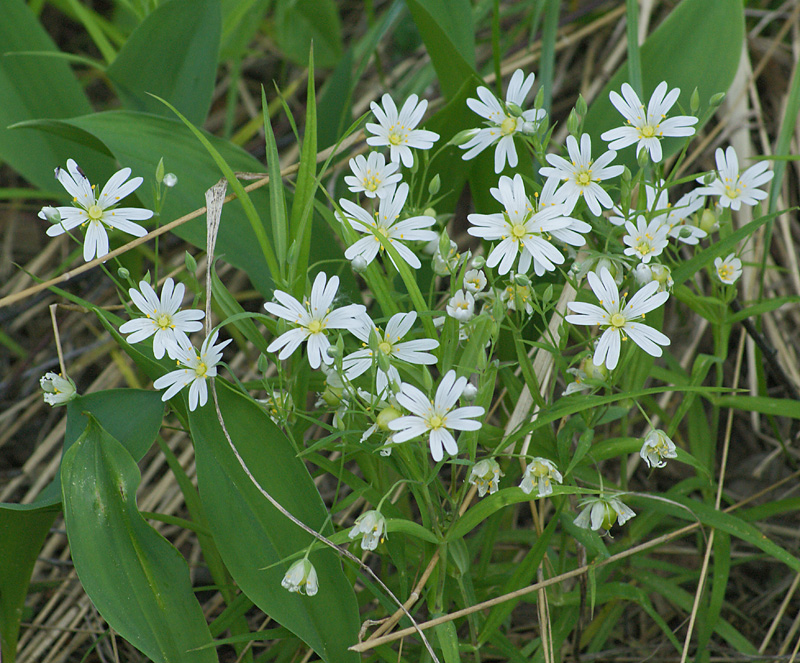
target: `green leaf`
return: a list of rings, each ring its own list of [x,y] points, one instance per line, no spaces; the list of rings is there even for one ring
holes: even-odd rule
[[[800,296],[790,295],[788,296],[778,297],[766,300],[750,306],[730,315],[726,318],[725,322],[729,324],[733,324],[751,317],[756,317],[775,310],[786,304],[795,304],[800,302]]]
[[[175,548],[148,525],[136,507],[136,492],[141,477],[135,461],[128,451],[90,416],[86,431],[65,455],[62,467],[62,485],[65,521],[72,558],[79,578],[90,599],[111,627],[142,652],[156,662],[215,662],[217,658],[214,650],[197,648],[211,643],[211,636],[201,608],[194,595],[186,562]]]
[[[334,0],[279,0],[275,15],[275,31],[273,36],[286,57],[301,65],[307,65],[309,50],[313,42],[315,62],[320,67],[334,67],[342,54],[341,26],[337,7]]]
[[[710,3],[706,0],[683,0],[645,41],[640,50],[642,78],[645,98],[641,101],[646,105],[651,93],[661,81],[666,81],[670,89],[680,88],[681,95],[670,113],[674,115],[680,114],[679,105],[688,114],[690,96],[696,86],[704,103],[716,93],[727,91],[735,75],[741,54],[744,35],[744,18],[742,0],[719,0]],[[610,102],[609,93],[613,90],[619,92],[623,83],[629,80],[627,62],[610,80],[592,104],[586,118],[584,129],[599,147],[602,132],[624,124],[624,119]],[[685,141],[681,139],[666,139],[661,142],[665,158],[678,151]],[[625,148],[617,160],[635,168],[635,148]]]
[[[796,419],[800,419],[800,402],[792,399],[782,399],[765,397],[741,396],[723,396],[721,397],[715,397],[711,399],[714,404],[719,407],[725,407],[749,411],[757,412],[774,416],[781,416]]]
[[[150,95],[156,95],[169,101],[194,124],[202,124],[206,118],[211,101],[215,82],[221,29],[220,3],[212,0],[172,0],[155,9],[133,32],[108,69],[107,74],[126,109],[170,116],[168,110]]]
[[[30,511],[3,506],[0,510],[0,588],[0,650],[6,663],[14,663],[21,619],[34,565],[43,544],[60,509],[54,506]]]
[[[9,125],[38,118],[64,118],[91,113],[92,109],[66,61],[50,55],[59,53],[57,47],[22,0],[0,0],[0,11],[3,17],[0,26],[0,95],[0,158],[29,181],[44,191],[58,192],[60,188],[53,176],[54,167],[63,166],[70,155],[85,167],[90,158],[91,151],[78,147],[59,137],[27,131],[14,131],[7,129]],[[15,52],[40,51],[50,57],[38,57],[34,55],[13,55]]]
[[[192,437],[196,448],[199,490],[208,520],[223,560],[242,591],[260,608],[307,643],[326,661],[357,662],[360,656],[346,649],[357,641],[360,622],[353,588],[346,578],[336,555],[328,549],[312,552],[309,559],[317,569],[320,591],[313,598],[291,593],[279,586],[289,563],[279,563],[308,547],[313,539],[271,505],[251,482],[232,452],[219,424],[213,402],[189,414]],[[235,446],[255,479],[297,518],[310,527],[325,534],[331,534],[330,524],[326,526],[327,511],[305,466],[296,456],[292,445],[261,408],[218,378],[216,384],[222,415]]]
[[[411,15],[421,35],[432,62],[445,98],[449,101],[456,95],[464,81],[477,75],[475,69],[475,46],[471,4],[469,0],[405,0]]]

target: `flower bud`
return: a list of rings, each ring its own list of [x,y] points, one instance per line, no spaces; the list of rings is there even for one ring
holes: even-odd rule
[[[185,266],[187,270],[190,274],[195,274],[197,270],[197,264],[196,260],[193,255],[186,250],[184,260]]]
[[[468,382],[465,386],[461,396],[462,399],[466,401],[471,402],[476,398],[478,391],[477,387],[473,384]]]
[[[156,182],[160,182],[163,180],[165,173],[164,160],[162,156],[159,161],[156,168],[155,173],[155,178]]]
[[[588,110],[586,101],[580,93],[579,95],[575,107],[576,112],[581,116],[585,116]]]
[[[474,135],[478,133],[479,129],[472,128],[460,131],[452,138],[450,140],[446,145],[459,146],[464,144],[470,140]]]
[[[50,206],[46,206],[42,208],[38,216],[54,225],[61,223],[61,215],[58,209],[54,207]]]
[[[515,274],[513,278],[513,282],[517,285],[522,287],[526,287],[530,285],[530,280],[528,276],[524,274]]]
[[[260,354],[257,361],[257,366],[260,373],[266,373],[269,368],[269,360],[264,354]]]
[[[698,111],[700,103],[699,92],[697,87],[695,87],[691,95],[690,100],[690,111],[693,115]]]
[[[365,258],[360,255],[356,255],[351,262],[351,266],[354,272],[358,273],[362,273],[366,271],[368,264]]]
[[[428,186],[428,191],[431,196],[435,196],[439,192],[441,185],[441,179],[439,174],[437,173],[430,182]],[[429,215],[427,211],[423,214]],[[430,214],[430,216],[435,216],[435,214]]]
[[[718,228],[718,218],[716,214],[713,210],[707,208],[703,210],[698,223],[698,227],[703,230],[708,234],[714,231]]]
[[[472,260],[472,267],[477,270],[481,269],[485,266],[486,262],[485,258],[482,256],[475,256]]]
[[[640,168],[644,168],[649,164],[650,160],[650,155],[648,149],[641,149],[637,155],[637,163]]]
[[[163,177],[162,181],[165,186],[169,188],[173,188],[177,184],[178,180],[177,176],[173,173],[168,173]]]
[[[128,269],[124,267],[120,267],[117,271],[117,276],[122,280],[128,280],[130,277],[130,273]]]
[[[715,108],[720,105],[726,96],[726,92],[721,92],[712,96],[709,101],[709,105],[711,108]]]
[[[579,129],[580,123],[580,119],[578,115],[574,109],[570,113],[567,120],[567,127],[570,134],[574,136],[577,136]]]
[[[385,431],[389,430],[388,424],[392,421],[402,416],[399,410],[392,406],[389,406],[380,411],[377,417],[376,424],[379,429]]]

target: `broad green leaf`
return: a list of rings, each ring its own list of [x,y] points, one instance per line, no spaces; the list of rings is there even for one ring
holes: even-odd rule
[[[273,36],[285,56],[298,64],[307,65],[309,50],[313,42],[315,64],[320,67],[334,67],[342,54],[341,26],[337,6],[334,0],[278,0],[275,16],[275,32]]]
[[[468,0],[407,0],[406,4],[425,44],[428,53],[431,59],[444,95],[448,101],[454,97],[465,80],[475,75],[475,51],[474,30],[472,16],[472,3]]]
[[[33,569],[41,548],[60,509],[54,506],[37,509],[32,511],[15,509],[4,506],[0,509],[0,650],[6,663],[14,663],[20,624],[22,618],[24,605]]]
[[[222,22],[222,28],[220,54],[219,59],[223,61],[233,58],[241,57],[256,33],[262,27],[262,19],[268,8],[272,4],[272,0],[221,0]]]
[[[711,96],[728,90],[736,72],[741,54],[744,32],[744,18],[742,0],[683,0],[645,41],[640,50],[645,105],[656,86],[665,80],[670,88],[680,88],[681,94],[670,115],[679,115],[681,106],[688,114],[690,96],[696,86],[701,100],[701,114]],[[610,91],[620,91],[622,84],[628,81],[628,65],[624,64],[612,78],[592,104],[583,129],[592,136],[597,151],[601,147],[600,135],[605,131],[624,124],[624,118],[612,105],[609,98]],[[665,139],[662,143],[665,158],[679,150],[684,141],[677,139]],[[617,157],[619,161],[635,167],[635,147],[628,147]]]
[[[86,431],[65,455],[62,467],[62,486],[65,520],[72,558],[80,581],[98,611],[114,630],[155,662],[201,663],[218,661],[212,649],[197,649],[211,643],[211,636],[202,610],[194,595],[187,564],[179,552],[146,522],[136,507],[136,491],[141,478],[135,460],[121,444],[104,430],[91,416]]]
[[[126,109],[170,116],[170,111],[150,95],[156,95],[169,101],[194,124],[202,124],[208,114],[215,82],[221,27],[220,5],[218,0],[172,0],[155,9],[133,32],[106,72]]]
[[[42,190],[56,192],[62,189],[53,176],[55,166],[64,166],[70,156],[85,167],[90,160],[91,151],[75,145],[59,137],[30,131],[15,131],[7,129],[9,125],[34,119],[47,118],[64,118],[91,113],[92,109],[65,59],[49,55],[60,52],[30,10],[22,0],[0,0],[0,70],[0,159],[6,162],[30,182]],[[16,55],[12,53],[42,51],[46,56]]]
[[[315,551],[309,556],[319,576],[319,592],[313,598],[290,593],[281,587],[281,581],[290,564],[282,561],[308,547],[312,538],[290,521],[269,503],[252,483],[238,462],[222,431],[212,402],[188,414],[197,457],[198,486],[209,523],[223,559],[240,588],[260,608],[307,643],[326,661],[358,661],[360,657],[346,648],[357,642],[360,623],[355,595],[336,555],[328,549]],[[261,408],[221,379],[216,379],[216,387],[225,424],[236,447],[253,476],[278,502],[309,527],[328,535],[332,530],[326,524],[326,509],[303,463],[296,456],[292,445]]]
[[[80,396],[66,405],[67,423],[62,454],[66,454],[69,449],[83,433],[87,425],[87,414],[97,420],[101,426],[120,442],[123,446],[137,461],[141,459],[152,445],[160,428],[163,416],[164,406],[157,392],[134,389],[113,389]],[[45,487],[34,502],[24,505],[0,504],[0,509],[11,508],[23,510],[35,510],[59,504],[61,500],[60,474],[56,474],[52,482]]]

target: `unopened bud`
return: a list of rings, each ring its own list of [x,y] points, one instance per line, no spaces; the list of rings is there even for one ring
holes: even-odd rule
[[[450,140],[446,145],[460,146],[468,142],[474,135],[478,133],[479,129],[472,128],[460,131],[454,136]]]
[[[520,106],[513,102],[507,102],[506,107],[510,114],[514,117],[522,117],[523,112]]]
[[[545,304],[549,303],[552,299],[553,295],[553,284],[549,284],[542,295],[542,302]]]
[[[364,257],[360,255],[356,255],[351,262],[351,266],[354,271],[358,273],[362,273],[367,270],[368,264]]]
[[[55,225],[61,223],[61,215],[58,209],[54,207],[50,206],[44,206],[39,215],[40,218],[42,218]]]
[[[128,280],[130,277],[130,273],[128,269],[124,267],[120,267],[119,269],[118,267],[117,273],[118,277],[122,280]]]
[[[722,103],[726,96],[726,92],[721,92],[712,96],[709,101],[709,105],[712,109],[716,107]]]
[[[699,92],[697,87],[695,87],[691,95],[690,100],[690,110],[694,115],[699,108],[700,103]]]
[[[650,155],[648,149],[641,149],[637,155],[637,162],[640,168],[645,168],[649,164],[650,160]]]
[[[461,398],[467,401],[474,401],[477,395],[478,391],[477,387],[471,383],[467,383],[462,393]]]
[[[481,269],[485,266],[486,262],[484,256],[475,256],[472,260],[472,267],[475,269]]]
[[[185,258],[184,260],[187,271],[191,274],[195,274],[197,270],[197,263],[195,257],[187,251],[185,254]]]
[[[260,354],[257,363],[258,370],[262,373],[266,373],[269,367],[269,361],[264,354]]]
[[[383,409],[378,415],[376,423],[379,429],[385,431],[389,430],[388,425],[390,422],[402,416],[400,411],[390,405],[389,407]]]
[[[431,196],[435,196],[439,192],[441,185],[441,179],[439,174],[437,173],[430,182],[428,186],[428,191]]]
[[[530,280],[528,276],[524,274],[515,274],[513,280],[515,284],[522,287],[526,287],[530,285]]]
[[[162,180],[163,184],[169,188],[173,188],[177,184],[178,180],[177,176],[173,173],[167,173]]]
[[[588,110],[586,101],[580,93],[575,106],[575,109],[580,116],[585,116]]]
[[[580,123],[580,119],[578,115],[574,109],[573,109],[568,116],[567,125],[568,130],[571,135],[575,136],[578,134]]]
[[[700,216],[698,227],[703,230],[708,234],[716,230],[718,224],[718,220],[717,216],[713,210],[705,208]]]
[[[155,175],[156,182],[162,182],[165,174],[165,171],[163,156],[159,161],[156,168]]]
[[[536,95],[534,102],[534,107],[537,109],[542,108],[544,99],[544,88],[540,87]]]

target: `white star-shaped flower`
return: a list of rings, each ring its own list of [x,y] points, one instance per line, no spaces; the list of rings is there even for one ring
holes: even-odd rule
[[[443,458],[443,450],[454,456],[458,453],[457,442],[449,430],[475,431],[481,428],[481,422],[472,419],[484,415],[484,407],[472,406],[453,408],[462,394],[467,383],[467,377],[456,378],[455,370],[451,370],[443,377],[432,402],[422,391],[407,383],[403,384],[397,398],[398,403],[413,415],[396,418],[388,424],[390,429],[394,431],[393,442],[402,443],[420,435],[429,434],[429,442],[433,459],[438,462]]]
[[[717,176],[710,184],[697,190],[698,194],[720,196],[719,204],[723,207],[729,207],[734,210],[739,210],[742,204],[753,206],[759,201],[767,198],[768,193],[758,188],[772,179],[775,174],[769,170],[769,164],[765,161],[758,162],[740,174],[738,158],[733,147],[729,146],[724,153],[720,147],[716,149],[715,156],[717,167]],[[703,184],[704,178],[700,177],[697,181]]]
[[[667,114],[679,97],[680,90],[676,88],[668,92],[667,82],[661,82],[654,91],[646,109],[630,85],[626,82],[621,86],[622,96],[614,91],[610,93],[611,102],[625,118],[628,126],[616,128],[605,132],[601,135],[602,140],[609,141],[609,149],[617,151],[633,144],[637,144],[637,156],[642,149],[647,149],[653,162],[658,163],[662,158],[661,139],[665,137],[677,137],[692,136],[695,132],[693,126],[698,122],[698,118],[691,116],[677,116],[667,119]]]
[[[54,407],[63,405],[74,399],[78,396],[74,382],[69,378],[53,372],[48,372],[40,378],[40,387],[44,393],[43,396],[45,402]]]
[[[548,154],[546,158],[552,167],[542,167],[539,171],[545,178],[565,181],[557,191],[555,201],[564,203],[571,211],[582,195],[593,215],[600,216],[603,207],[609,209],[613,207],[612,199],[599,182],[621,175],[624,169],[623,165],[609,166],[616,156],[616,152],[609,150],[599,157],[593,162],[591,158],[591,137],[583,133],[579,147],[577,140],[572,136],[567,136],[566,143],[570,161],[558,155]]]
[[[401,181],[402,175],[398,172],[399,164],[390,162],[386,165],[384,156],[377,152],[370,152],[366,158],[362,155],[358,155],[349,161],[350,168],[353,174],[344,177],[344,181],[348,186],[350,191],[357,193],[362,192],[369,198],[377,197],[381,198],[393,191],[395,186]]]
[[[532,263],[536,274],[540,276],[546,271],[553,271],[556,264],[563,264],[565,259],[562,253],[548,241],[548,236],[558,231],[566,231],[575,220],[563,214],[563,205],[544,206],[535,211],[525,193],[522,177],[518,174],[512,179],[505,176],[500,178],[498,188],[490,190],[492,194],[504,207],[504,212],[493,214],[469,214],[468,219],[473,226],[468,229],[469,234],[489,240],[501,240],[493,249],[485,264],[491,268],[497,266],[500,275],[510,271],[519,254],[518,273],[526,274]],[[566,237],[576,236],[569,243],[581,247],[585,242],[584,237],[571,231]]]
[[[462,290],[458,290],[454,296],[450,298],[446,307],[447,314],[460,322],[467,322],[474,317],[475,299],[471,292]]]
[[[650,212],[658,213],[651,217],[668,227],[668,236],[690,245],[698,244],[699,240],[707,236],[706,232],[688,221],[690,216],[704,205],[705,197],[696,189],[685,194],[673,205],[669,203],[667,190],[663,188],[663,180],[658,182],[653,186],[649,184],[645,185],[647,204],[647,208]],[[660,193],[657,188],[661,188]]]
[[[533,72],[526,77],[520,68],[513,74],[508,86],[505,107],[488,88],[481,86],[476,89],[480,100],[472,98],[467,99],[468,107],[486,120],[486,127],[476,129],[471,138],[460,147],[468,151],[461,157],[465,160],[472,159],[488,147],[496,143],[495,158],[495,172],[499,174],[504,168],[507,159],[509,167],[515,168],[519,162],[514,142],[514,135],[518,133],[534,133],[540,121],[545,117],[546,113],[542,108],[512,113],[510,107],[516,107],[515,111],[523,106],[526,98],[533,85],[535,77]]]
[[[624,251],[625,255],[636,256],[644,263],[648,263],[652,258],[661,254],[668,244],[667,236],[670,228],[658,219],[653,219],[648,223],[644,215],[639,215],[635,226],[629,220],[625,225],[627,234],[622,238],[627,247]]]
[[[162,396],[162,401],[168,401],[178,393],[183,387],[189,386],[189,410],[194,411],[198,405],[202,407],[206,404],[208,395],[206,381],[217,375],[217,365],[222,357],[222,350],[232,341],[229,339],[216,345],[219,332],[216,332],[204,340],[199,353],[188,342],[178,348],[176,360],[184,367],[173,371],[155,380],[154,388],[158,390],[166,388],[167,390]]]
[[[205,316],[203,311],[191,309],[184,311],[179,310],[184,297],[185,287],[181,282],[174,286],[173,278],[167,278],[162,287],[160,300],[152,287],[145,280],[139,283],[140,291],[132,288],[128,291],[133,303],[146,317],[130,320],[120,327],[120,333],[131,334],[126,339],[129,344],[137,343],[153,336],[153,352],[156,359],[161,359],[166,351],[171,359],[177,359],[180,346],[189,344],[187,333],[202,330],[202,325],[199,321]]]
[[[131,173],[131,168],[123,168],[113,175],[103,188],[99,196],[95,196],[95,186],[91,184],[74,160],[68,159],[66,171],[60,167],[55,169],[55,176],[73,198],[74,206],[63,206],[55,208],[60,215],[60,222],[52,225],[46,230],[47,236],[56,236],[80,226],[86,226],[83,255],[86,262],[106,255],[109,250],[109,244],[106,226],[117,229],[140,238],[148,233],[145,229],[132,220],[145,220],[154,216],[152,211],[139,208],[123,208],[115,207],[121,199],[129,195],[141,185],[143,178],[137,177],[128,180]],[[39,219],[48,220],[44,210],[39,212]]]
[[[433,132],[416,128],[421,121],[427,107],[427,100],[418,101],[417,95],[413,94],[407,99],[399,113],[393,100],[387,93],[382,96],[383,109],[373,101],[370,106],[378,122],[365,124],[366,130],[373,134],[365,141],[372,146],[388,146],[390,150],[390,160],[394,163],[402,162],[405,167],[412,168],[414,159],[411,149],[430,149],[440,136]]]
[[[662,347],[670,344],[669,338],[659,331],[638,321],[647,313],[662,305],[669,297],[668,292],[658,292],[659,283],[654,281],[646,285],[635,294],[627,304],[621,301],[617,285],[607,268],[601,266],[599,273],[589,272],[587,276],[590,285],[601,306],[581,302],[569,302],[568,307],[576,313],[566,316],[566,321],[578,325],[600,325],[604,330],[595,350],[593,363],[598,366],[605,364],[610,371],[617,366],[621,348],[621,342],[629,337],[640,347],[651,356],[658,357],[662,355]]]
[[[742,265],[741,260],[736,257],[734,253],[730,253],[724,260],[718,256],[715,260],[715,269],[718,279],[723,283],[727,285],[732,285],[738,280],[742,273]]]
[[[377,333],[378,342],[378,352],[386,356],[390,362],[397,360],[411,364],[424,365],[432,365],[436,363],[436,357],[428,352],[438,347],[439,341],[427,338],[407,341],[401,341],[410,331],[417,317],[417,313],[413,311],[406,313],[397,313],[391,317],[383,333],[365,313],[349,330],[365,344],[369,344],[371,332]],[[343,368],[347,378],[352,381],[370,369],[377,359],[370,348],[366,347],[352,353],[343,359]],[[378,366],[376,374],[377,395],[383,395],[390,383],[401,384],[400,375],[397,369],[390,364],[388,374]]]
[[[279,359],[284,360],[294,353],[303,341],[307,341],[309,363],[313,369],[319,368],[321,363],[330,364],[334,361],[326,352],[330,346],[327,336],[327,329],[346,329],[352,327],[360,316],[366,314],[364,305],[352,304],[336,309],[331,308],[338,289],[339,279],[336,275],[327,280],[325,272],[320,272],[313,283],[310,298],[302,303],[284,291],[274,290],[274,297],[280,303],[268,302],[263,305],[267,311],[292,323],[295,327],[274,339],[267,349],[270,353],[280,351]]]
[[[336,215],[342,223],[346,222],[357,231],[367,235],[356,242],[345,251],[345,257],[351,261],[357,256],[361,256],[367,264],[371,263],[383,248],[377,234],[383,235],[395,248],[403,260],[415,269],[419,269],[421,264],[417,256],[403,243],[411,241],[433,241],[436,237],[436,232],[425,229],[435,224],[435,218],[430,216],[415,216],[397,222],[405,204],[409,190],[408,184],[403,183],[380,199],[378,212],[371,214],[359,206],[345,199],[338,201],[345,213]]]

